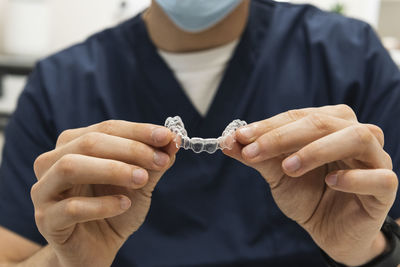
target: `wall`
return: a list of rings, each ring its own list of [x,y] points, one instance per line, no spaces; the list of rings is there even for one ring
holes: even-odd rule
[[[83,40],[88,36],[100,30],[114,25],[123,18],[131,17],[149,5],[150,0],[126,0],[128,7],[123,15],[120,11],[120,6],[121,0],[41,0],[46,3],[50,13],[49,24],[49,43],[46,49],[48,55],[49,54]],[[3,39],[4,15],[7,10],[7,3],[13,0],[0,0],[0,54],[2,50]]]
[[[392,36],[398,38],[400,41],[400,0],[383,0],[383,2],[381,8],[381,14],[379,24],[379,32],[381,36]]]
[[[112,23],[111,14],[110,10],[115,9],[115,1],[103,0],[72,0],[64,1],[56,0],[49,3],[53,23],[50,32],[51,37],[50,50],[57,50],[84,39],[88,35],[111,25]]]
[[[107,27],[110,27],[114,25],[120,20],[124,18],[130,17],[143,10],[150,2],[150,0],[135,0],[127,1],[129,9],[128,9],[127,13],[121,16],[119,6],[120,1],[100,0],[52,0],[49,4],[52,13],[53,23],[50,31],[51,33],[50,51],[58,50],[77,42],[83,40],[89,35]]]
[[[84,39],[89,35],[106,27],[114,25],[117,21],[116,17],[118,13],[120,0],[47,0],[51,15],[50,28],[50,41],[48,49],[48,53],[54,52]],[[377,21],[371,13],[371,8],[377,0],[290,0],[295,3],[304,2],[312,3],[328,10],[335,2],[344,2],[347,6],[347,15],[366,19],[377,27]],[[381,17],[379,23],[379,32],[382,36],[393,35],[400,38],[400,20],[397,15],[400,14],[400,0],[382,0]],[[123,17],[131,16],[143,9],[150,3],[150,0],[127,0],[129,8],[128,12]],[[10,0],[0,0],[0,54],[3,46],[3,27],[7,4]],[[367,4],[372,2],[372,5]]]
[[[0,0],[0,51],[2,51],[3,45],[3,29],[4,21],[6,6],[6,1],[8,0]]]
[[[345,14],[349,16],[364,20],[368,22],[376,28],[377,28],[378,24],[378,19],[380,4],[381,0],[293,0],[290,2],[299,3],[310,3],[315,5],[321,8],[329,10],[337,3],[341,3],[345,5]]]

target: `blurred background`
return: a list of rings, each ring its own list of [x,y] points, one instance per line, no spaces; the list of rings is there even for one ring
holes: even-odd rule
[[[114,25],[133,16],[144,9],[150,4],[150,0],[59,0],[55,1],[45,0],[0,0],[0,149],[3,141],[2,131],[15,107],[17,99],[35,62],[39,59],[83,40],[88,36],[100,30]],[[395,61],[400,67],[400,0],[311,0],[307,1],[294,0],[285,2],[302,3],[311,3],[323,9],[364,20],[371,24],[376,30]]]

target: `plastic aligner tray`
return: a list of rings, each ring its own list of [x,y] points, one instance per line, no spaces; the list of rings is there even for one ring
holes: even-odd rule
[[[216,152],[219,148],[220,150],[227,149],[232,149],[234,143],[236,142],[234,132],[240,127],[247,125],[246,122],[238,119],[231,122],[225,129],[220,137],[216,138],[201,138],[197,137],[189,138],[183,122],[179,115],[174,117],[168,117],[165,122],[165,126],[172,131],[176,135],[174,140],[176,144],[177,148],[183,148],[186,150],[191,150],[196,153],[207,152],[211,154]]]

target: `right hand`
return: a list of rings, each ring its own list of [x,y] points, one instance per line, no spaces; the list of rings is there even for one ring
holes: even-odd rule
[[[34,163],[34,168],[38,181],[32,188],[31,194],[35,210],[35,219],[39,230],[54,251],[61,267],[75,266],[110,266],[120,248],[130,235],[142,225],[149,210],[152,192],[163,174],[174,162],[177,149],[173,141],[173,134],[165,127],[149,124],[134,123],[123,121],[107,121],[87,127],[65,131],[59,136],[55,149],[39,156]]]

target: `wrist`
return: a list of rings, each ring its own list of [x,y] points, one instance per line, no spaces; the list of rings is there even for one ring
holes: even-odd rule
[[[381,230],[378,235],[374,241],[372,247],[370,257],[364,263],[364,264],[381,255],[388,251],[390,248],[389,242]]]
[[[381,230],[373,241],[370,246],[365,249],[362,249],[362,253],[357,254],[353,254],[349,256],[336,257],[332,255],[331,257],[337,262],[349,267],[361,266],[367,263],[381,255],[389,248],[387,240]]]
[[[366,253],[364,257],[362,256],[358,260],[357,262],[353,262],[350,264],[346,264],[350,267],[355,266],[361,266],[384,254],[386,252],[387,252],[390,247],[387,239],[383,233],[384,232],[380,231],[375,239],[372,243],[371,247],[368,253]]]
[[[393,219],[388,216],[385,220],[380,232],[384,234],[384,239],[378,236],[374,241],[370,247],[372,249],[365,249],[369,253],[367,258],[374,257],[369,261],[361,266],[366,267],[396,267],[400,266],[400,227]],[[345,261],[339,262],[328,256],[325,252],[321,250],[321,253],[324,259],[326,264],[331,267],[342,267],[355,266],[356,263],[346,263],[349,265],[344,265]],[[356,260],[360,259],[360,254],[353,256],[357,258]],[[378,255],[371,255],[376,254]]]

